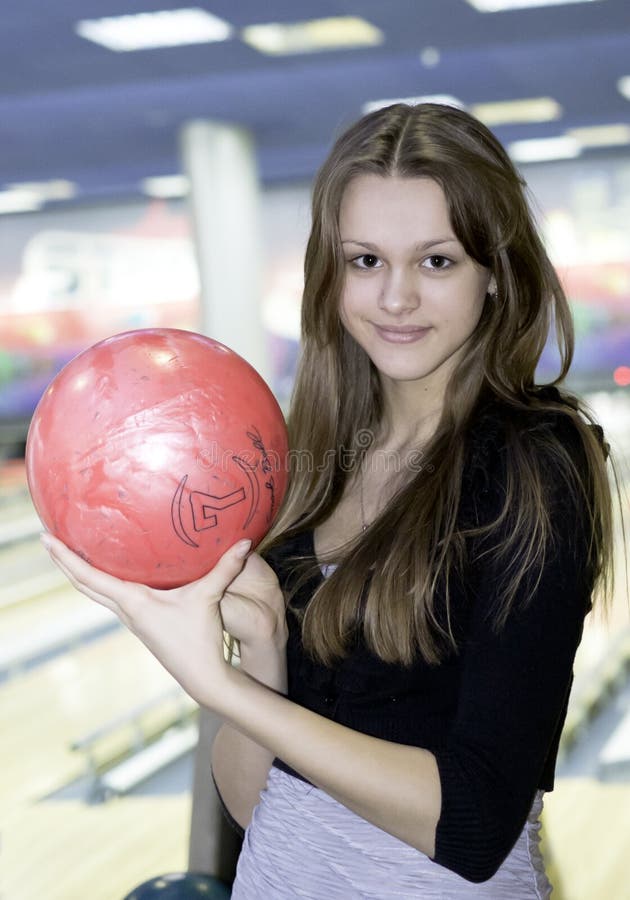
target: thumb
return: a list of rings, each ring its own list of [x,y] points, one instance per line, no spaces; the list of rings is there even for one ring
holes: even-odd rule
[[[227,587],[242,570],[247,555],[252,545],[252,541],[248,539],[244,539],[239,541],[231,547],[222,555],[209,573],[204,578],[212,581],[215,588],[222,593]]]

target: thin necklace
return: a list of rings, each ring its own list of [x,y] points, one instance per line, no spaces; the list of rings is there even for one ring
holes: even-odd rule
[[[366,522],[364,506],[364,495],[363,480],[364,476],[363,471],[363,459],[361,463],[360,478],[360,505],[361,513],[362,531],[364,532],[367,530],[368,526]]]

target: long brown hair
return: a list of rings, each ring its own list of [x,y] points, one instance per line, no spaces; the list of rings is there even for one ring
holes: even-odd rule
[[[492,549],[491,560],[510,573],[502,586],[494,624],[500,629],[514,603],[523,578],[539,572],[552,539],[542,460],[546,452],[558,463],[570,490],[585,500],[589,520],[588,564],[607,601],[612,592],[612,503],[605,458],[593,429],[594,417],[582,401],[563,390],[561,405],[536,389],[534,374],[553,322],[560,355],[560,371],[552,386],[562,382],[570,368],[574,343],[571,313],[559,280],[539,238],[527,201],[524,183],[501,145],[487,128],[462,110],[435,104],[396,104],[363,117],[339,137],[313,183],[312,226],[305,257],[301,352],[288,419],[291,459],[290,487],[274,527],[259,548],[262,552],[298,532],[315,527],[330,517],[360,465],[383,414],[383,398],[378,373],[368,356],[341,325],[338,308],[344,281],[344,262],[338,224],[342,196],[351,179],[364,174],[434,179],[445,193],[454,232],[469,256],[494,274],[498,293],[486,296],[483,313],[460,364],[447,385],[442,415],[433,437],[423,449],[424,464],[414,469],[369,529],[345,545],[336,570],[318,586],[301,620],[304,649],[327,666],[347,655],[352,637],[360,628],[368,648],[385,661],[409,665],[418,653],[435,664],[457,645],[448,625],[449,583],[465,576],[467,535],[490,535],[515,510],[514,526],[501,532],[509,536]],[[465,534],[458,520],[468,429],[482,396],[495,398],[515,414],[505,416],[507,498],[495,520]],[[523,416],[537,417],[546,410],[562,411],[579,432],[586,462],[581,471],[552,429],[539,430],[537,440],[521,440]],[[436,604],[436,587],[441,578],[446,586],[446,617]]]

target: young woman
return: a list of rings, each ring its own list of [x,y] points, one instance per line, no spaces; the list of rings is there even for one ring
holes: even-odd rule
[[[119,581],[90,567],[48,535],[43,538],[54,559],[79,589],[116,612],[196,700],[225,719],[213,746],[212,775],[231,819],[246,832],[232,895],[235,900],[289,900],[293,898],[543,898],[551,894],[537,842],[543,791],[552,789],[557,751],[571,685],[573,660],[596,586],[611,587],[611,501],[603,434],[582,402],[557,386],[570,368],[574,338],[568,305],[530,217],[521,180],[502,147],[485,127],[465,113],[446,106],[397,104],[363,118],[338,139],[314,184],[312,230],[306,253],[302,350],[288,423],[294,468],[279,518],[256,554],[238,543],[204,579],[167,593]],[[537,387],[534,374],[553,320],[562,358],[555,383]],[[224,661],[224,631],[239,642],[240,666]]]

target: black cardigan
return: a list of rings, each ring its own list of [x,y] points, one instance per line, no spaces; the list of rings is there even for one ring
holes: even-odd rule
[[[496,581],[487,563],[469,565],[465,580],[451,584],[451,615],[460,650],[435,667],[419,659],[410,670],[380,661],[359,641],[348,657],[332,670],[310,660],[302,650],[299,623],[288,613],[288,699],[355,730],[393,742],[425,748],[435,755],[440,775],[442,798],[434,861],[472,882],[489,880],[512,849],[526,821],[537,788],[552,791],[559,740],[566,715],[574,657],[582,635],[584,617],[591,608],[592,576],[586,565],[587,518],[584,508],[561,484],[550,460],[547,467],[552,529],[559,539],[550,552],[533,599],[523,610],[518,600],[499,635],[494,632],[489,612],[496,597]],[[482,407],[471,428],[459,521],[487,521],[495,517],[504,491],[504,410],[494,402]],[[295,572],[294,554],[314,556],[312,529],[271,548],[265,555],[284,589],[289,591]],[[584,458],[577,429],[560,413],[539,415],[523,424],[524,431],[552,427],[578,462]],[[317,571],[295,596],[292,605],[305,605],[323,576]],[[278,758],[273,764],[306,781]]]

